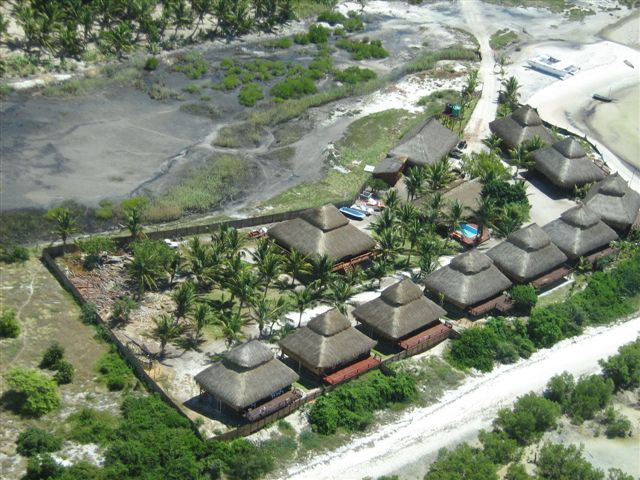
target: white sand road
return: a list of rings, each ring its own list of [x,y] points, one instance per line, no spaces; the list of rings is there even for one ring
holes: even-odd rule
[[[614,354],[620,346],[632,341],[640,332],[640,316],[625,322],[606,327],[589,328],[582,336],[565,340],[548,349],[538,351],[529,359],[510,365],[504,365],[487,374],[471,376],[457,389],[446,393],[438,403],[428,407],[409,410],[393,423],[382,426],[335,451],[314,457],[304,465],[297,464],[290,467],[282,477],[291,480],[314,479],[360,479],[393,473],[425,456],[434,454],[442,447],[451,446],[472,436],[480,429],[489,427],[498,410],[511,405],[517,397],[532,391],[540,392],[551,376],[567,371],[578,376],[599,371],[598,361]]]

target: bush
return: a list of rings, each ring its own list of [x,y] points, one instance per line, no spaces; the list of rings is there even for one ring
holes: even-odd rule
[[[23,262],[29,259],[29,250],[25,247],[18,245],[10,243],[0,243],[0,261],[6,263],[16,263]]]
[[[455,479],[476,480],[498,480],[497,467],[483,452],[471,447],[467,443],[463,443],[451,450],[441,449],[436,460],[431,465],[428,472],[424,477],[424,480],[451,480]]]
[[[29,457],[37,454],[58,451],[62,446],[62,440],[54,435],[44,430],[38,428],[30,427],[20,433],[16,442],[17,448],[17,452],[21,455]]]
[[[383,408],[389,404],[403,402],[413,397],[417,391],[414,378],[405,373],[398,373],[394,375],[386,376],[379,371],[374,371],[357,380],[341,386],[321,397],[313,404],[309,412],[309,421],[314,432],[326,435],[335,433],[337,429],[342,428],[348,431],[362,431],[373,421],[373,411]]]
[[[536,305],[538,298],[535,288],[529,284],[527,285],[516,285],[511,288],[510,295],[515,304],[516,309],[525,312],[530,312],[532,308]]]
[[[84,408],[79,411],[72,414],[68,417],[68,421],[70,428],[67,438],[82,444],[94,443],[100,445],[106,445],[108,441],[113,437],[118,425],[118,419],[108,412],[95,410],[90,408]]]
[[[384,49],[380,40],[373,40],[369,42],[366,38],[361,41],[356,41],[342,38],[336,41],[336,47],[346,50],[351,53],[351,58],[355,60],[374,59],[379,59],[388,57],[389,53]]]
[[[563,372],[562,374],[554,376],[550,379],[543,394],[544,398],[558,403],[562,408],[563,412],[567,412],[575,387],[575,381],[574,376],[567,372]]]
[[[40,363],[40,368],[45,368],[54,370],[57,369],[58,364],[63,358],[65,349],[57,342],[53,342],[48,348],[43,355],[43,357]]]
[[[294,33],[293,41],[297,44],[302,45],[306,45],[310,43],[310,38],[308,33],[296,33],[295,35]]]
[[[180,57],[180,63],[174,66],[174,70],[185,74],[188,78],[197,79],[203,76],[208,70],[209,66],[202,56],[199,52],[191,52]]]
[[[316,86],[312,79],[308,77],[297,76],[295,77],[291,77],[275,84],[270,91],[271,96],[285,100],[292,98],[299,98],[309,94],[312,94],[318,92]]]
[[[567,413],[575,423],[581,424],[584,420],[592,419],[596,413],[606,407],[610,400],[614,389],[613,381],[609,380],[605,380],[601,375],[592,375],[580,379],[577,383],[571,396],[567,408]]]
[[[59,465],[50,455],[46,454],[42,456],[34,456],[28,460],[26,473],[22,480],[48,480],[59,479],[65,468]]]
[[[84,261],[84,266],[87,270],[91,270],[101,264],[101,254],[111,254],[115,252],[117,248],[115,242],[109,237],[96,235],[85,239],[80,239],[76,241],[76,244],[82,253],[86,254]]]
[[[7,399],[10,407],[22,415],[28,416],[39,417],[59,407],[60,401],[56,383],[49,377],[37,371],[24,368],[12,368],[5,375],[5,380],[8,386]]]
[[[632,425],[628,418],[616,411],[611,406],[604,411],[602,416],[599,421],[603,425],[605,426],[605,433],[608,438],[614,438],[618,437],[623,438],[630,434]]]
[[[323,44],[328,42],[328,39],[331,33],[331,30],[320,25],[310,25],[308,32],[308,37],[310,42],[316,44]]]
[[[0,338],[18,338],[20,331],[20,326],[19,322],[17,318],[15,309],[11,308],[2,308],[0,315]]]
[[[483,446],[483,452],[494,464],[505,465],[518,460],[521,455],[521,451],[517,442],[509,437],[504,431],[498,431],[488,432],[482,429],[479,434],[479,439]]]
[[[562,339],[581,333],[582,329],[577,325],[573,323],[567,312],[567,308],[562,308],[562,305],[553,305],[548,307],[535,309],[532,312],[527,328],[529,337],[537,347],[549,348]]]
[[[348,19],[340,12],[328,10],[321,13],[317,18],[317,22],[323,22],[327,23],[332,26],[334,26],[337,24],[341,24]]]
[[[507,470],[504,480],[533,480],[534,478],[529,475],[526,471],[525,467],[521,464],[517,463],[512,463]]]
[[[554,402],[538,396],[532,392],[519,398],[515,403],[512,410],[502,409],[498,411],[497,417],[494,421],[494,425],[498,428],[502,429],[509,437],[515,440],[522,445],[529,445],[532,441],[540,439],[544,433],[555,426],[557,417],[561,414],[560,406]]]
[[[111,318],[113,322],[120,323],[127,323],[130,318],[131,312],[139,308],[139,304],[131,297],[129,295],[125,295],[114,302]]]
[[[538,478],[547,479],[556,479],[561,480],[565,479],[594,480],[602,480],[604,476],[603,472],[594,468],[582,455],[583,449],[572,445],[565,446],[558,444],[553,444],[545,443],[541,450],[537,460],[537,472]]]
[[[92,303],[86,303],[81,306],[81,313],[80,318],[83,323],[88,324],[94,325],[98,323],[98,314],[96,306]]]
[[[239,98],[239,103],[245,106],[252,107],[256,104],[256,102],[263,99],[264,95],[261,88],[259,84],[255,83],[251,83],[243,86],[240,90],[238,98]]]
[[[145,62],[144,69],[148,71],[153,71],[157,69],[160,63],[160,61],[157,57],[153,56],[150,57],[149,56]]]
[[[334,73],[334,78],[338,81],[345,83],[351,84],[355,84],[361,82],[365,82],[377,78],[377,76],[375,72],[369,69],[352,66],[345,69],[341,71],[339,70]]]
[[[281,37],[268,42],[267,41],[267,46],[275,48],[283,49],[287,49],[291,47],[293,43],[292,39],[289,37]]]
[[[58,385],[67,384],[71,383],[73,380],[75,372],[74,366],[69,362],[65,360],[60,360],[56,367],[57,371],[55,375],[54,374],[54,379]]]
[[[105,353],[97,362],[97,367],[98,371],[109,390],[114,391],[122,390],[132,382],[132,373],[128,365],[120,356],[114,348],[109,352]]]
[[[640,387],[640,339],[623,346],[618,349],[618,354],[600,361],[603,371],[603,376],[613,381],[616,390],[631,390]]]

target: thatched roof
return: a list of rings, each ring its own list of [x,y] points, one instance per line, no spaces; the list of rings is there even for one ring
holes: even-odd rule
[[[399,173],[403,168],[406,162],[406,158],[402,157],[387,157],[379,162],[375,167],[373,174],[392,174]]]
[[[332,309],[314,318],[304,327],[285,337],[279,343],[284,353],[300,360],[305,364],[316,369],[330,369],[350,362],[367,352],[376,345],[376,342],[351,326],[350,321],[336,309]]]
[[[606,223],[611,226],[623,230],[632,225],[638,216],[640,208],[640,194],[630,188],[627,183],[616,173],[609,176],[591,188],[584,199],[585,204]]]
[[[307,256],[321,256],[326,254],[335,262],[367,252],[375,248],[376,242],[365,233],[349,223],[348,219],[338,211],[334,205],[330,204],[304,212],[300,217],[277,224],[268,230],[268,235],[285,248],[294,249]]]
[[[584,205],[579,205],[562,213],[560,217],[542,227],[556,245],[571,259],[575,259],[607,245],[618,237],[615,231],[603,222],[594,212]]]
[[[554,184],[559,187],[571,189],[575,186],[598,181],[604,178],[604,174],[602,170],[596,166],[586,154],[578,141],[570,136],[547,147],[534,151],[532,155],[536,165],[536,169],[544,175]]]
[[[274,358],[272,351],[257,340],[253,340],[237,347],[224,354],[222,361],[215,363],[196,375],[195,380],[203,389],[226,404],[237,410],[241,410],[256,402],[269,396],[273,393],[289,386],[299,378],[296,373],[280,361]]]
[[[496,266],[510,278],[519,283],[523,283],[533,280],[565,262],[567,257],[551,240],[547,234],[541,227],[534,223],[515,232],[508,236],[506,240],[488,251],[487,255],[491,258]]]
[[[380,297],[359,306],[353,311],[353,315],[358,321],[372,329],[382,336],[395,340],[399,340],[407,335],[428,325],[446,314],[445,310],[425,297],[421,289],[409,279],[404,279],[384,290]]]
[[[432,117],[425,122],[419,125],[401,139],[400,143],[389,152],[389,156],[400,157],[406,157],[409,163],[413,165],[422,165],[433,164],[442,157],[448,155],[449,151],[455,147],[459,141],[459,137],[453,132],[447,128],[434,117]]]
[[[549,145],[553,143],[554,139],[550,132],[543,126],[542,121],[536,110],[528,105],[524,105],[515,110],[511,115],[494,120],[489,125],[491,131],[503,140],[503,146],[507,148],[513,148],[522,143],[532,139],[536,134]]]
[[[446,300],[462,308],[479,303],[496,295],[511,286],[511,281],[498,270],[491,259],[485,254],[473,249],[454,258],[450,264],[428,275],[424,281],[426,289],[436,294],[440,293],[444,294]]]

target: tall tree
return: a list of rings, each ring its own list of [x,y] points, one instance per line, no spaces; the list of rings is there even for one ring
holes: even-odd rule
[[[315,301],[317,297],[316,291],[313,288],[308,287],[295,290],[290,294],[291,302],[295,306],[296,310],[299,314],[298,328],[301,326],[302,316],[305,310],[311,306]]]
[[[405,177],[405,184],[409,196],[409,200],[411,201],[419,196],[423,189],[423,185],[425,177],[424,168],[414,166],[409,169]]]
[[[291,249],[290,253],[285,257],[284,262],[284,268],[287,273],[291,276],[291,288],[293,288],[296,279],[300,274],[309,273],[310,271],[310,264],[306,256],[305,256],[296,249]]]
[[[465,218],[465,208],[459,200],[455,199],[448,204],[448,209],[445,218],[447,226],[448,233],[451,234],[458,228]],[[447,241],[450,239],[447,237]]]
[[[131,234],[133,242],[142,236],[142,226],[144,210],[145,210],[148,204],[148,200],[143,197],[135,197],[122,201],[121,205],[124,215],[125,224]]]
[[[354,288],[346,281],[344,279],[338,278],[333,281],[329,287],[328,296],[331,301],[333,306],[346,316],[347,311],[347,305],[349,304],[349,300],[356,292]]]
[[[194,343],[198,344],[202,338],[202,333],[203,329],[213,321],[213,313],[208,305],[203,303],[198,303],[192,311],[192,325],[193,337]]]
[[[221,326],[223,337],[225,338],[225,342],[228,350],[234,343],[241,341],[244,337],[243,329],[247,322],[247,321],[243,315],[239,310],[234,310],[217,317],[216,322]]]
[[[504,96],[507,103],[512,110],[517,107],[520,94],[520,90],[521,86],[518,81],[516,77],[512,76],[507,79],[502,81],[502,85],[504,89]]]
[[[171,295],[176,305],[174,313],[177,320],[185,317],[190,314],[195,304],[196,298],[196,290],[194,284],[188,280],[181,284],[178,288],[173,291]]]
[[[158,355],[160,358],[164,358],[167,344],[177,340],[182,335],[184,328],[179,324],[177,320],[166,314],[163,314],[159,317],[154,319],[155,326],[151,333],[152,338],[156,339],[160,344],[160,351]]]
[[[259,280],[264,286],[264,291],[263,298],[266,298],[270,284],[278,277],[282,271],[283,265],[283,260],[281,255],[275,252],[271,252],[263,258],[257,266],[258,270]]]
[[[271,300],[263,298],[254,300],[252,304],[252,315],[259,328],[259,333],[262,338],[264,334],[265,327],[268,323],[271,327],[271,332],[273,329],[273,325],[279,320],[287,305],[286,301],[282,296],[276,300]]]
[[[68,208],[60,207],[51,209],[47,213],[46,218],[54,222],[54,227],[53,229],[54,233],[60,237],[66,247],[66,242],[69,236],[76,232],[76,218]]]
[[[482,198],[477,201],[477,206],[473,211],[473,215],[478,224],[478,230],[475,241],[478,242],[482,239],[485,229],[492,227],[500,212],[500,209],[496,207],[495,203],[493,200],[486,198]]]
[[[502,139],[493,133],[488,136],[482,139],[482,143],[489,148],[491,152],[499,153],[502,143]]]

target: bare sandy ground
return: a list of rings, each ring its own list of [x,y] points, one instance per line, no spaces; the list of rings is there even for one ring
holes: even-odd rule
[[[552,348],[536,352],[531,358],[512,365],[504,365],[487,374],[469,376],[461,387],[447,393],[437,404],[424,408],[417,408],[406,412],[398,420],[383,426],[355,440],[350,444],[335,451],[317,456],[305,465],[292,465],[283,478],[296,479],[359,479],[389,474],[406,469],[407,465],[433,458],[440,448],[453,445],[474,435],[479,429],[489,427],[498,410],[511,405],[517,397],[532,391],[541,391],[551,376],[567,371],[577,375],[589,374],[599,371],[598,360],[615,354],[619,347],[635,338],[640,330],[640,316],[631,320],[609,327],[589,328],[584,335],[560,342]],[[414,476],[409,478],[422,478],[423,472],[414,472]]]

